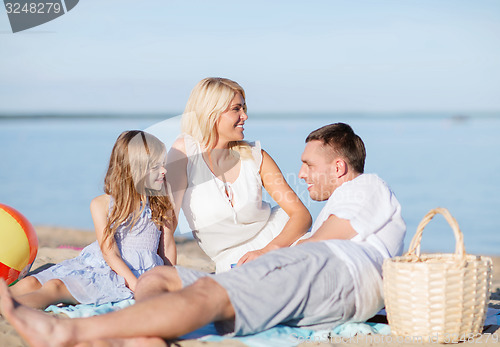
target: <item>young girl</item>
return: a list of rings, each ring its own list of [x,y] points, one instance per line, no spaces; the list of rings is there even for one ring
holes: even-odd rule
[[[97,241],[83,249],[79,256],[65,261],[41,272],[24,278],[11,288],[13,295],[20,303],[36,308],[44,308],[52,304],[62,303],[69,304],[103,304],[132,298],[139,275],[158,265],[176,264],[176,249],[170,225],[173,221],[173,208],[168,196],[164,178],[165,174],[166,150],[162,142],[152,135],[141,131],[126,131],[119,136],[113,148],[105,180],[104,188],[105,194],[93,199],[90,206],[96,232]]]

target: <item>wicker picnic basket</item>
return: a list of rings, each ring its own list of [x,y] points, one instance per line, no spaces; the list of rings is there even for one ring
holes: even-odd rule
[[[492,258],[465,254],[463,236],[456,221],[445,208],[437,208],[432,210],[422,219],[412,240],[408,252],[402,256],[386,259],[383,265],[384,289],[386,312],[392,335],[407,338],[420,339],[425,342],[453,343],[466,340],[481,334],[485,320],[489,300],[492,275]],[[453,230],[456,239],[455,254],[420,254],[420,245],[423,229],[436,214],[442,214]]]

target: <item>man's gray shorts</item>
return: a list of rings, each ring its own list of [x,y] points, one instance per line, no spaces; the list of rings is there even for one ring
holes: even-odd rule
[[[209,276],[225,288],[235,312],[235,322],[217,322],[216,327],[222,332],[234,335],[245,335],[259,332],[279,324],[302,327],[316,330],[331,329],[353,317],[355,310],[355,298],[352,278],[346,266],[327,246],[320,242],[310,242],[298,246],[276,250],[260,257],[242,266],[221,274],[215,275],[181,267],[176,267],[184,287],[193,283],[201,277]]]

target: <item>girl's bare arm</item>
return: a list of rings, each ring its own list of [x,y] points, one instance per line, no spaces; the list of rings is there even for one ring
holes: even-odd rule
[[[130,290],[135,291],[135,287],[137,282],[137,278],[123,260],[118,247],[113,237],[109,237],[104,242],[104,230],[106,225],[109,208],[110,196],[106,195],[102,195],[93,199],[90,205],[90,208],[94,224],[97,240],[101,248],[104,259],[111,269],[124,278]]]

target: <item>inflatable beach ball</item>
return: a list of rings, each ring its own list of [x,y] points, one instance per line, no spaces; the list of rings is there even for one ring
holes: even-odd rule
[[[6,205],[0,204],[0,277],[4,278],[8,285],[12,283],[26,275],[35,259],[38,249],[38,240],[34,229],[30,222],[18,211]]]

